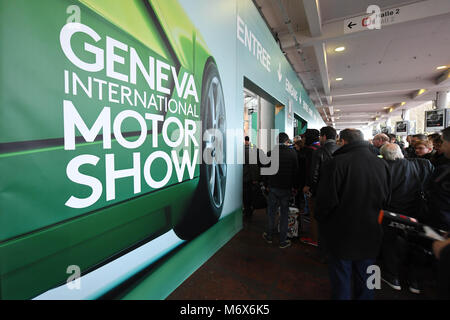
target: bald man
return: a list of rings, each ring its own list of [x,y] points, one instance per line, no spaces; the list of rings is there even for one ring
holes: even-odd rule
[[[378,148],[378,149],[382,147],[384,144],[389,143],[390,138],[389,137],[389,136],[383,133],[382,133],[375,135],[375,137],[373,138],[373,142],[372,142],[374,146]]]

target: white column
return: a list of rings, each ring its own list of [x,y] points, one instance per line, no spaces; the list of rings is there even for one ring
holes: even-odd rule
[[[259,108],[258,117],[259,121],[258,130],[258,147],[262,149],[265,153],[269,151],[273,148],[273,143],[271,135],[271,130],[274,129],[275,119],[275,106],[266,100],[260,97],[259,100]]]
[[[411,120],[410,119],[410,111],[409,109],[407,110],[402,110],[402,120],[407,121]]]
[[[392,125],[392,123],[390,122],[392,122],[390,117],[386,119],[386,127],[391,127]]]
[[[436,109],[445,109],[447,106],[449,102],[449,92],[447,91],[438,91],[436,95]]]

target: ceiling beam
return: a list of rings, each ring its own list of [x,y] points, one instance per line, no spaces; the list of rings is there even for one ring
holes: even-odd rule
[[[308,21],[309,29],[311,37],[320,37],[322,34],[322,26],[319,5],[318,0],[303,0],[303,4],[306,15],[307,21]]]
[[[411,98],[414,100],[420,100],[417,98],[423,97],[427,92],[427,90],[425,89],[419,89],[412,93]]]
[[[347,121],[343,122],[337,121],[335,122],[336,126],[340,126],[355,125],[365,125],[369,123],[369,119],[368,121],[349,122]]]
[[[341,88],[333,89],[331,93],[333,97],[346,97],[363,95],[392,93],[401,92],[405,93],[418,90],[423,88],[430,90],[435,90],[448,87],[444,82],[438,85],[435,84],[435,81],[431,80],[422,80],[414,82],[390,83],[372,85],[368,85],[357,87]]]
[[[413,101],[410,95],[403,95],[399,96],[395,96],[389,97],[390,96],[370,97],[359,97],[351,99],[343,99],[339,100],[334,98],[332,105],[335,107],[356,106],[373,105],[378,105],[383,104],[381,105],[398,104],[404,102],[409,103],[407,102]],[[423,101],[427,101],[430,99],[423,99]],[[418,101],[422,99],[417,99]],[[325,107],[328,105],[324,105]]]
[[[446,71],[443,74],[436,78],[436,85],[443,85],[445,84],[450,85],[450,69]]]
[[[330,90],[330,84],[326,54],[325,44],[323,42],[322,44],[318,44],[314,46],[314,51],[318,65],[321,80],[326,99],[328,104],[332,104],[332,99]]]
[[[351,119],[362,118],[366,118],[372,114],[376,115],[378,113],[376,112],[367,112],[363,114],[354,114],[352,113],[348,114],[342,113],[336,114],[336,116],[341,118],[342,119],[346,119],[353,118]]]

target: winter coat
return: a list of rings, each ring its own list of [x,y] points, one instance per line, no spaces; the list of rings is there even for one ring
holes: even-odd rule
[[[318,186],[316,201],[315,217],[319,224],[319,228],[323,241],[324,248],[335,257],[344,260],[357,260],[374,259],[378,255],[382,239],[382,229],[378,222],[379,211],[389,202],[391,180],[389,167],[386,162],[373,154],[364,140],[344,145],[335,152],[332,159],[324,164]]]

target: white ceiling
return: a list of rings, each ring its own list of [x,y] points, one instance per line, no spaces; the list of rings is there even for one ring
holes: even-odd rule
[[[449,72],[448,69],[436,70],[437,66],[445,65],[450,67],[450,0],[326,0],[254,0],[279,43],[326,122],[332,124],[329,111],[333,112],[335,128],[360,127],[373,123],[377,116],[381,122],[390,116],[401,114],[402,110],[411,108],[436,98],[436,91],[450,91],[450,77],[437,81],[438,77]],[[420,8],[420,12],[415,13],[403,21],[390,25],[384,26],[379,30],[367,30],[349,33],[344,33],[344,20],[364,15],[369,5],[378,5],[382,10],[401,7],[412,4]],[[346,50],[342,52],[334,52],[335,47],[345,46]],[[425,93],[415,97],[420,89],[428,89]],[[389,107],[393,107],[393,111],[389,113]],[[342,81],[335,80],[343,77]]]

